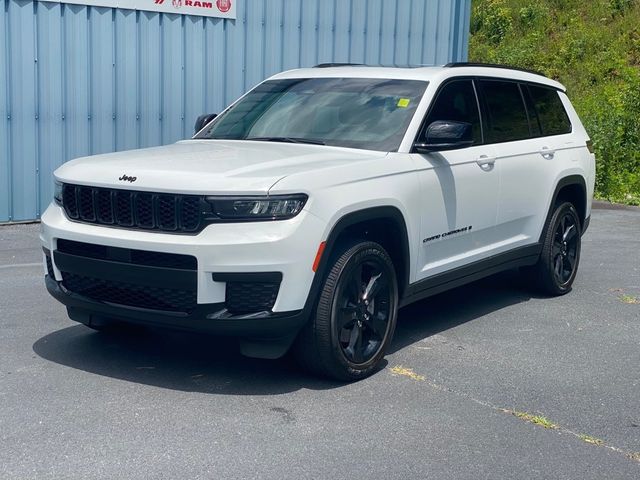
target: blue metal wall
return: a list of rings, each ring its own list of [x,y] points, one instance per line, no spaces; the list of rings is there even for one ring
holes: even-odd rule
[[[37,219],[52,197],[52,171],[68,159],[91,154],[170,143],[190,136],[195,116],[205,112],[217,112],[263,78],[283,70],[330,61],[381,64],[435,64],[466,60],[471,0],[237,0],[237,20],[229,20],[23,0],[0,0],[0,205],[0,222]]]

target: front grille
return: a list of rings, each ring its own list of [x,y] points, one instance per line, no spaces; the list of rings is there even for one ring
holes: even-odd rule
[[[124,282],[118,282],[95,278],[66,272],[62,272],[63,279],[62,284],[69,291],[99,301],[141,308],[168,311],[189,313],[195,308],[197,299],[195,290],[181,290],[166,288],[161,288],[137,285]]]
[[[63,188],[62,201],[66,214],[70,219],[82,222],[103,225],[110,225],[126,228],[182,233],[194,233],[200,231],[203,226],[203,209],[206,205],[204,197],[191,195],[164,194],[64,184]]]
[[[257,312],[268,311],[272,309],[276,300],[281,283],[249,282],[227,282],[226,287],[226,307],[229,312],[233,314],[253,313]]]
[[[197,270],[197,261],[195,257],[187,255],[131,249],[127,249],[118,247],[111,247],[62,239],[58,239],[57,244],[57,249],[61,252],[73,255],[103,260],[110,260],[139,265],[188,270]]]

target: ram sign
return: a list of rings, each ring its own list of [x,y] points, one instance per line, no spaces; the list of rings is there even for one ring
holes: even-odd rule
[[[168,13],[191,15],[236,19],[236,0],[45,0],[51,2],[75,4],[124,9],[150,11]]]

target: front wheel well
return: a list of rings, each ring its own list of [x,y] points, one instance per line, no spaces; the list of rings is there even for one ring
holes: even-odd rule
[[[397,277],[399,294],[401,298],[408,283],[409,267],[409,255],[406,228],[404,221],[393,217],[375,217],[353,222],[340,229],[331,248],[331,256],[335,255],[340,251],[340,247],[355,240],[372,241],[381,245],[391,257]]]

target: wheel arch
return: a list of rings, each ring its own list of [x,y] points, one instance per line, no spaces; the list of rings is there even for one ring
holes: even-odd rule
[[[404,216],[398,208],[393,206],[374,206],[347,213],[334,224],[326,240],[326,245],[313,281],[309,299],[307,301],[307,307],[311,307],[314,301],[331,259],[334,257],[342,242],[357,238],[379,242],[390,255],[395,267],[398,281],[399,296],[402,297],[409,283],[410,267],[410,254],[407,225]]]
[[[587,221],[587,192],[586,179],[581,175],[575,174],[562,177],[557,183],[549,205],[544,226],[540,235],[539,241],[542,242],[543,236],[546,230],[549,221],[558,202],[562,200],[569,201],[573,204],[577,211],[583,232]]]

